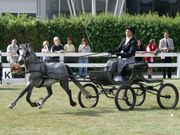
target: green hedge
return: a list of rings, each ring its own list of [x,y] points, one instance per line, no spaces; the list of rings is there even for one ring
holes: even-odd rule
[[[67,36],[73,36],[75,46],[77,49],[82,37],[86,36],[89,40],[93,47],[94,51],[100,52],[105,51],[109,48],[116,47],[124,36],[124,28],[127,26],[134,26],[136,29],[136,37],[141,40],[145,47],[150,38],[155,38],[157,45],[159,41],[163,36],[163,31],[168,30],[170,34],[174,41],[176,49],[179,50],[180,48],[179,42],[180,28],[180,16],[178,15],[174,18],[163,16],[161,17],[156,14],[136,15],[137,16],[125,15],[119,17],[108,14],[101,14],[95,17],[88,15],[82,15],[76,18],[56,18],[52,20],[40,20],[33,18],[28,17],[25,15],[20,15],[16,17],[8,14],[4,16],[0,16],[0,50],[5,51],[7,46],[11,41],[11,39],[16,38],[19,44],[22,43],[29,42],[32,46],[35,51],[40,51],[42,46],[41,45],[44,40],[49,40],[51,45],[54,36],[58,36],[62,41],[65,45]]]

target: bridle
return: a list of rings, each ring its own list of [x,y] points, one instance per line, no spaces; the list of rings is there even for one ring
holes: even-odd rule
[[[19,48],[17,52],[17,54],[23,58],[24,59],[24,63],[27,59],[27,58],[30,54],[29,50],[26,49],[26,51],[25,49],[26,53],[20,54],[19,50],[22,50],[24,48]]]

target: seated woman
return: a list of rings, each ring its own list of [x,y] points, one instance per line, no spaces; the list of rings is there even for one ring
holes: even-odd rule
[[[108,53],[116,54],[118,57],[114,59],[111,59],[106,63],[105,70],[111,71],[113,74],[113,76],[120,75],[118,74],[124,75],[125,72],[124,71],[125,66],[131,63],[135,63],[135,55],[137,47],[137,39],[133,36],[135,35],[135,31],[134,28],[130,27],[127,27],[125,30],[125,35],[126,37],[122,39],[121,43],[120,44],[117,48],[110,50],[108,50]]]

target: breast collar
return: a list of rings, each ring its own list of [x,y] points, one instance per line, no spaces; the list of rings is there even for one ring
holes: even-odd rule
[[[47,67],[45,63],[43,62],[42,61],[40,68],[40,70],[30,70],[26,68],[25,74],[37,72],[43,73],[43,76],[47,76]],[[36,64],[37,63],[39,64],[39,62],[34,62],[32,62]]]

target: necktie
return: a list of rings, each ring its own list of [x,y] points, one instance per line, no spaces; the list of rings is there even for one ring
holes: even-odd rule
[[[168,42],[166,38],[166,47],[169,48]]]

